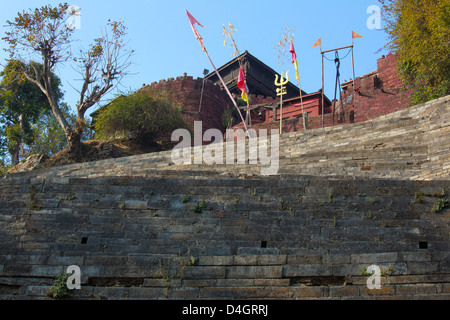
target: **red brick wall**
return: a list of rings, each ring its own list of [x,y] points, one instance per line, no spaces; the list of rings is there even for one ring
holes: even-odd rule
[[[377,60],[378,70],[367,75],[355,79],[355,85],[358,91],[357,93],[353,93],[353,84],[351,83],[347,86],[343,92],[343,97],[344,105],[350,110],[354,110],[355,116],[355,122],[365,121],[371,119],[406,108],[411,102],[406,92],[402,91],[402,83],[399,76],[398,77],[395,55],[388,56]]]
[[[322,114],[322,99],[320,94],[318,95],[311,96],[303,98],[303,111],[308,113],[308,117],[313,117],[318,116]],[[302,108],[301,104],[300,99],[296,99],[296,100],[288,102],[285,105],[283,102],[283,118],[284,120],[301,118],[302,112]],[[273,122],[273,110],[268,109],[266,116],[266,122]],[[331,113],[331,108],[330,110],[327,105],[323,113]],[[277,119],[281,118],[280,117],[280,110],[278,107],[277,112]]]
[[[209,80],[204,81],[203,96],[201,106],[201,110],[199,111],[202,92],[203,78],[193,79],[192,76],[185,76],[154,82],[150,85],[144,86],[141,90],[151,89],[158,90],[163,90],[171,94],[172,98],[177,102],[183,105],[183,109],[182,113],[183,117],[189,126],[193,129],[194,121],[202,121],[202,126],[203,132],[209,129],[218,129],[225,133],[222,123],[222,116],[227,106],[233,107],[233,104],[226,92]]]
[[[355,79],[357,93],[353,89],[353,82],[345,83],[343,90],[343,97],[345,114],[343,119],[338,119],[337,113],[333,120],[333,113],[324,114],[324,127],[348,123],[365,121],[405,108],[411,103],[406,92],[402,91],[402,84],[397,72],[397,68],[394,54],[377,60],[377,70],[364,76]],[[175,100],[183,105],[183,117],[192,128],[194,121],[202,121],[203,131],[213,128],[225,132],[222,123],[222,118],[225,108],[235,108],[226,92],[210,81],[205,80],[201,112],[199,110],[203,78],[194,79],[186,75],[182,77],[172,78],[155,82],[142,88],[149,88],[169,91]],[[301,113],[300,102],[291,100],[291,104],[283,107],[283,132],[287,132],[303,130],[303,122],[301,118],[296,119]],[[321,100],[314,95],[304,100],[304,110],[309,113],[308,128],[322,128]],[[279,121],[272,122],[272,110],[268,110],[261,121],[258,116],[259,110],[253,110],[252,116],[254,128],[279,128]],[[267,103],[276,103],[280,100],[269,97],[250,95],[251,104],[255,105]],[[279,108],[277,118],[279,119]],[[258,123],[265,120],[265,123]]]
[[[399,76],[395,58],[395,55],[389,55],[377,60],[377,70],[366,75],[355,79],[355,85],[357,92],[355,93],[353,89],[353,82],[350,81],[343,85],[343,91],[344,113],[342,119],[337,111],[333,118],[333,112],[324,114],[322,126],[321,108],[314,99],[312,103],[313,108],[305,111],[316,110],[309,114],[307,127],[311,129],[365,121],[406,108],[411,102],[406,92],[402,90],[403,86]],[[290,106],[288,105],[283,107],[283,132],[299,131],[303,130],[303,123],[301,118],[295,120],[295,116],[302,113],[297,103]],[[272,122],[272,110],[267,111],[266,123],[254,126],[254,128],[279,128],[279,121]],[[278,108],[278,120],[280,113]]]

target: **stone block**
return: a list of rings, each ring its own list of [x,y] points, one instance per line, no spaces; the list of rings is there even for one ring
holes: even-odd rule
[[[383,253],[361,254],[355,254],[351,255],[351,263],[355,263],[359,264],[364,263],[371,263],[375,264],[376,263],[393,262],[397,262],[399,259],[398,253],[394,252],[390,253]]]
[[[287,258],[287,264],[291,265],[310,264],[321,264],[322,262],[322,256],[317,254],[309,254],[305,255],[288,255]]]
[[[51,286],[27,286],[25,293],[27,297],[45,297],[50,290],[51,288]]]
[[[258,257],[259,256],[245,255],[239,255],[233,257],[233,265],[239,266],[241,265],[245,266],[246,265],[257,265]]]
[[[410,274],[431,274],[439,271],[439,263],[437,262],[407,262],[407,272]]]
[[[415,261],[421,262],[422,261],[431,261],[431,253],[429,252],[424,251],[422,252],[400,252],[398,253],[400,261],[410,262]]]
[[[209,266],[207,265],[214,266],[220,266],[233,265],[234,256],[200,256],[198,259],[198,265],[201,266]]]
[[[325,291],[323,287],[293,287],[295,288],[291,288],[292,292],[292,298],[295,299],[300,299],[319,298],[323,298],[325,293],[324,294]]]
[[[55,265],[64,266],[75,265],[82,266],[84,263],[84,256],[57,256],[51,255],[53,256],[49,256],[47,261],[45,262],[49,265]]]
[[[280,253],[279,249],[275,248],[267,248],[249,247],[239,247],[237,253],[237,254],[241,256],[248,255],[277,255]]]
[[[150,278],[146,278],[148,279],[144,279],[143,287],[161,287],[165,288],[170,287],[181,287],[182,281],[181,279],[162,279]]]
[[[295,277],[316,276],[329,276],[333,275],[331,266],[324,265],[320,264],[308,264],[306,265],[288,265],[283,268],[283,277]]]
[[[31,272],[30,270],[29,276],[50,277],[55,277],[55,278],[66,271],[64,267],[63,266],[59,266],[39,265],[32,265],[31,268]]]
[[[326,255],[322,255],[322,259],[321,260],[323,264],[331,264],[335,265],[336,264],[340,265],[345,264],[350,264],[351,262],[351,255],[338,254],[334,255],[332,254],[328,254]]]
[[[380,296],[389,295],[391,296],[395,294],[395,288],[396,287],[384,285],[386,286],[383,286],[379,289],[370,289],[365,286],[360,287],[360,296],[362,297],[375,296]]]
[[[230,266],[226,268],[226,278],[231,279],[274,279],[281,278],[283,269],[281,266]]]
[[[262,256],[257,256],[257,264],[260,265],[282,265],[286,264],[287,259],[286,255],[260,255]]]
[[[200,288],[196,287],[186,287],[188,286],[181,287],[177,287],[169,286],[168,289],[167,297],[171,299],[186,300],[192,300],[197,299],[200,291]]]
[[[226,272],[226,267],[220,266],[186,266],[183,272],[183,279],[216,279],[225,278]]]
[[[148,209],[148,203],[147,201],[133,200],[125,200],[124,205],[124,209],[129,210],[143,210]]]
[[[254,286],[261,287],[290,287],[290,279],[217,279],[217,282],[214,284],[218,287],[256,287]]]
[[[359,290],[358,286],[354,286],[351,285],[347,286],[336,286],[330,287],[330,289],[329,294],[331,298],[338,297],[358,297],[359,295]]]
[[[151,290],[148,288],[135,288],[113,287],[93,287],[92,298],[99,299],[118,300],[122,300],[130,298],[139,298],[143,295],[146,298],[159,297],[164,296],[165,289],[161,288],[150,288],[154,290]],[[142,291],[145,289],[149,289],[148,291]],[[147,293],[147,295],[143,294],[140,292]],[[132,294],[129,292],[132,291]]]

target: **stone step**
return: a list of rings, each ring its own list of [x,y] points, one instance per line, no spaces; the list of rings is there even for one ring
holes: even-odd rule
[[[274,177],[260,176],[261,165],[207,166],[203,165],[171,166],[171,151],[60,167],[12,175],[0,180],[0,297],[5,299],[22,298],[44,299],[54,279],[66,266],[74,264],[81,266],[83,289],[73,295],[74,299],[102,298],[175,299],[179,298],[206,299],[272,298],[277,299],[312,298],[316,299],[373,298],[447,298],[449,293],[450,207],[437,213],[432,211],[439,198],[447,200],[449,191],[448,116],[438,113],[448,109],[448,99],[441,99],[365,123],[286,134],[280,138],[280,173]],[[368,291],[362,271],[372,263],[384,268],[382,291]]]
[[[428,168],[433,161],[428,155],[431,149],[437,155],[441,149],[443,154],[437,167],[432,170],[438,175],[439,165],[444,164],[450,165],[445,146],[441,146],[438,142],[449,143],[448,117],[444,111],[449,109],[448,97],[436,101],[404,110],[369,121],[365,123],[284,134],[280,141],[280,160],[297,158],[300,163],[316,164],[316,158],[312,155],[320,153],[327,157],[327,161],[339,163],[338,154],[348,152],[348,156],[362,151],[360,158],[376,159],[381,160],[385,157],[396,158],[421,158],[417,161],[431,160],[423,165]],[[161,170],[179,170],[180,166],[173,166],[171,158],[171,150],[158,153],[66,166],[41,171],[43,175],[72,176],[89,176],[93,177],[118,175],[123,176],[143,176]],[[205,171],[221,173],[238,173],[253,169],[260,168],[260,165],[247,165],[241,167],[227,166],[207,167]],[[417,177],[421,172],[411,172],[407,177]],[[183,166],[187,169],[195,169],[197,166]],[[245,147],[248,151],[248,140]]]
[[[446,299],[449,295],[450,273],[437,275],[435,270],[443,268],[442,258],[449,253],[407,252],[400,253],[388,252],[373,254],[331,255],[313,255],[217,256],[201,257],[195,260],[193,265],[182,264],[173,257],[173,265],[163,265],[170,263],[169,258],[151,257],[150,259],[159,259],[161,270],[149,268],[149,259],[117,257],[97,257],[93,260],[86,257],[85,263],[80,263],[82,272],[81,289],[70,293],[71,299],[134,299],[138,298],[145,299],[225,299],[260,298],[264,299],[321,298],[335,299],[352,298],[370,299],[377,298],[383,299],[400,297],[414,299]],[[51,288],[51,276],[43,277],[44,274],[52,275],[56,272],[62,272],[63,267],[57,266],[53,267],[35,264],[31,269],[31,273],[39,276],[34,278],[24,275],[13,278],[0,277],[3,299],[15,299],[21,292],[30,298],[44,299]],[[378,265],[382,271],[380,289],[372,290],[367,287],[368,275],[365,271],[370,265]],[[39,263],[38,258],[26,259],[30,263]],[[91,267],[91,263],[101,264],[105,267]],[[51,257],[49,262],[58,263],[58,259]],[[65,259],[64,262],[71,263],[76,260]],[[136,269],[136,262],[140,265],[142,269]]]

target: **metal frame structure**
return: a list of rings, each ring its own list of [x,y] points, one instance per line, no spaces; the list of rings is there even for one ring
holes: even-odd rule
[[[350,45],[352,46],[347,46],[328,50],[322,51],[321,49],[322,61],[322,129],[324,126],[324,94],[325,96],[324,89],[324,54],[327,53],[335,51],[335,52],[346,49],[350,48],[351,50],[352,64],[353,84],[353,88],[355,88],[355,78],[354,57],[354,44]]]

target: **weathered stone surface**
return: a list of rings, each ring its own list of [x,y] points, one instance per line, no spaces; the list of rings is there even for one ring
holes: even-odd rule
[[[279,176],[261,177],[259,165],[213,166],[170,166],[170,152],[99,161],[10,175],[0,181],[0,298],[25,298],[42,299],[56,277],[72,264],[80,266],[83,291],[73,295],[73,299],[249,299],[393,299],[398,298],[441,299],[449,296],[450,208],[434,213],[431,209],[439,197],[448,198],[450,183],[448,178],[449,114],[448,97],[366,123],[294,133],[281,137]],[[367,288],[367,267],[377,264],[382,270],[382,289],[373,291]]]

